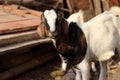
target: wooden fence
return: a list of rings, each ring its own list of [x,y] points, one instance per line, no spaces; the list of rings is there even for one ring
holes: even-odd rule
[[[85,20],[86,21],[87,21],[93,17],[107,10],[109,10],[110,7],[115,6],[120,6],[120,0],[74,0],[74,11],[77,11],[81,9],[84,10],[85,14],[84,18]]]

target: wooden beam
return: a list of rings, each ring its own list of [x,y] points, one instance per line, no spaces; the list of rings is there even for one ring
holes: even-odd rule
[[[101,13],[102,12],[101,5],[101,0],[93,0],[94,6],[95,15],[97,15]]]
[[[15,51],[16,52],[13,52],[3,55],[0,56],[0,61],[2,64],[0,67],[0,71],[6,71],[9,69],[24,63],[29,61],[39,56],[41,56],[45,54],[48,54],[49,52],[56,51],[56,50],[53,45],[52,43],[44,43],[46,44],[42,44],[32,47],[28,47],[24,49],[20,49]],[[3,70],[6,69],[7,69],[7,70]]]
[[[101,0],[102,2],[103,11],[109,10],[110,6],[109,4],[109,0]]]
[[[88,0],[89,6],[89,8],[85,10],[84,11],[84,20],[85,22],[89,20],[93,17],[95,16],[93,3],[92,0]]]
[[[40,39],[29,41],[16,44],[10,45],[3,47],[0,48],[0,55],[7,54],[5,53],[13,52],[17,49],[25,48],[26,47],[30,47],[40,44],[52,42],[52,40],[48,38],[44,39]]]
[[[59,6],[58,4],[57,6],[57,2],[59,1],[51,0],[50,3],[52,4],[47,3],[45,0],[44,4],[42,1],[30,0],[22,0],[22,2],[21,4],[21,0],[8,0],[8,2],[6,3],[11,4],[15,4],[25,6],[30,8],[31,7],[38,8],[42,6],[51,8],[55,8]],[[63,11],[69,12],[69,10],[64,8],[59,8]],[[4,3],[4,1],[2,0],[0,0],[0,3]],[[45,2],[46,2],[46,3],[45,4]],[[55,3],[56,3],[56,4],[55,5]],[[22,13],[23,13],[23,12],[22,11]]]
[[[31,30],[35,30],[38,26],[40,24],[40,20],[39,17],[37,18],[30,19],[26,20],[19,21],[7,22],[9,23],[5,22],[7,23],[1,23],[0,26],[0,34],[10,33],[24,31]]]
[[[44,55],[31,60],[32,61],[29,61],[25,63],[15,67],[5,72],[1,73],[0,74],[0,80],[6,80],[18,75],[24,72],[28,71],[28,70],[33,68],[44,63],[49,60],[53,59],[57,56],[56,52],[49,52],[51,53],[44,54]],[[46,58],[46,56],[47,56],[47,57]]]
[[[16,44],[29,41],[34,40],[40,39],[39,38],[39,37],[36,31],[34,30],[30,31],[20,32],[17,33],[9,34],[4,35],[6,34],[0,36],[0,47],[8,46],[9,45]]]

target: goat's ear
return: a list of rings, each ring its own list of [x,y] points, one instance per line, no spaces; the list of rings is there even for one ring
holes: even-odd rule
[[[42,24],[40,24],[37,28],[37,32],[40,38],[44,38],[49,36],[49,34],[47,28]]]
[[[58,16],[59,17],[63,17],[64,13],[60,8],[56,8],[55,10]]]
[[[43,26],[39,25],[37,28],[37,32],[40,38],[44,38],[44,32],[43,28],[44,30]]]

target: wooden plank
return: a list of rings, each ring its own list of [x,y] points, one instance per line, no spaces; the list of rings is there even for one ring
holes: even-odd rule
[[[37,27],[40,23],[40,18],[39,17],[31,20],[19,21],[8,23],[0,24],[0,34],[8,33],[22,31],[27,30],[36,29]]]
[[[47,38],[48,39],[40,39],[29,41],[16,44],[10,45],[3,47],[0,48],[0,55],[2,55],[12,51],[14,52],[14,50],[27,47],[30,47],[40,44],[52,42],[51,39]]]
[[[25,20],[23,21],[28,20],[31,18],[26,17],[22,16],[24,17],[21,16],[13,15],[7,15],[3,16],[0,16],[0,24],[13,22],[20,21],[22,21]]]
[[[9,6],[4,6],[4,7],[6,10],[3,9],[2,10],[2,6],[0,6],[1,7],[0,12],[0,34],[9,33],[23,31],[37,29],[35,28],[39,25],[40,21],[40,18],[41,12],[36,11],[29,9],[25,10],[21,10],[13,8]],[[22,13],[26,12],[25,13],[24,15],[18,15],[20,11],[20,13],[24,12]],[[12,10],[10,13],[9,10]],[[18,12],[18,14],[15,13]],[[8,9],[8,12],[7,10]]]
[[[42,44],[32,47],[28,47],[24,49],[17,50],[14,52],[13,52],[3,55],[0,56],[0,61],[2,64],[0,68],[0,72],[2,70],[3,71],[2,69],[8,68],[6,69],[10,68],[9,69],[20,64],[22,64],[36,57],[41,56],[49,52],[56,51],[56,50],[53,45],[52,43],[45,43],[47,44]],[[5,71],[7,70],[3,70]]]
[[[20,8],[19,10],[18,7],[20,5],[8,5],[10,6],[6,5],[8,6],[4,5],[5,6],[1,5],[0,4],[0,9],[2,13],[5,14],[3,13],[6,12],[5,15],[6,13],[9,14],[11,13],[14,14],[21,16],[24,16],[29,14],[30,15],[40,17],[42,12],[40,11],[33,10],[25,7],[22,7],[22,9]],[[2,12],[2,11],[3,11],[3,12]]]
[[[0,47],[2,47],[10,45],[19,43],[28,41],[33,40],[39,39],[39,35],[37,34],[36,30],[32,30],[34,31],[28,31],[17,33],[11,34],[1,35],[0,38]]]
[[[109,5],[109,0],[101,0],[102,2],[103,11],[109,10],[110,6]]]
[[[7,13],[0,10],[0,16],[9,15],[11,14],[9,13]]]
[[[56,56],[57,58],[57,53],[55,52],[51,52],[47,53],[41,56],[36,57],[36,58],[29,61],[25,63],[15,67],[7,71],[0,74],[0,80],[7,80],[22,73],[31,69],[44,63],[55,58]],[[47,57],[46,58],[46,56],[47,56]]]
[[[101,5],[101,0],[93,0],[94,6],[95,15],[97,15],[101,13],[102,12]]]
[[[109,0],[110,6],[110,7],[113,6],[120,6],[120,1],[118,0]]]
[[[89,20],[93,17],[95,16],[93,3],[92,2],[91,0],[88,0],[89,4],[89,8],[85,10],[84,11],[84,21],[88,21]]]
[[[74,8],[72,4],[72,1],[70,0],[66,0],[67,5],[69,10],[70,15],[71,14],[75,11],[74,10],[73,8]]]

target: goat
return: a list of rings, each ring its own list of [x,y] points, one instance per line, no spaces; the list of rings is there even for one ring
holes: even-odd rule
[[[89,21],[85,23],[82,25],[82,29],[85,34],[87,42],[87,53],[85,58],[81,63],[77,65],[81,71],[83,80],[89,80],[88,74],[89,75],[91,75],[87,72],[89,72],[90,66],[89,66],[91,61],[92,61],[96,60],[100,62],[100,71],[99,80],[105,80],[107,72],[107,60],[109,60],[115,53],[114,54],[115,48],[119,48],[118,47],[119,34],[118,31],[116,27],[118,26],[118,22],[117,24],[118,18],[116,16],[109,12],[105,12],[95,17]],[[84,68],[82,67],[80,66],[84,66]]]
[[[69,26],[65,19],[61,17],[59,13],[55,13],[57,12],[54,10],[47,10],[43,13],[44,15],[46,25],[47,24],[46,26],[48,30],[50,35],[48,36],[55,40],[54,41],[56,48],[60,54],[60,56],[62,60],[62,70],[66,70],[66,67],[68,62],[70,62],[74,67],[75,65],[76,76],[76,80],[81,80],[80,72],[81,72],[82,78],[82,80],[90,80],[90,63],[95,60],[100,62],[100,68],[101,66],[99,80],[105,80],[107,72],[107,67],[106,61],[110,59],[114,54],[115,48],[118,48],[119,33],[118,32],[117,28],[116,28],[118,24],[117,21],[118,21],[117,17],[112,14],[108,12],[105,12],[99,15],[87,22],[82,25],[82,27],[75,23],[70,23]],[[77,50],[77,53],[73,53],[76,52]],[[87,45],[86,43],[87,40]],[[79,52],[79,57],[78,55]],[[68,60],[64,60],[65,59],[66,59]],[[86,48],[87,46],[87,50]],[[67,61],[67,63],[65,62]]]
[[[120,64],[119,60],[120,62],[120,50],[119,52],[117,48],[115,51],[115,54],[108,63],[108,68],[111,69],[117,68],[117,64]],[[120,7],[116,6],[112,6],[108,11],[112,13],[117,17],[119,17],[118,20],[120,17]],[[119,27],[118,28],[117,26],[118,32],[120,32]]]
[[[66,71],[67,67],[67,65],[75,66],[77,64],[81,62],[84,58],[86,54],[87,45],[84,33],[82,31],[77,25],[78,24],[71,22],[73,23],[69,23],[65,20],[67,19],[64,19],[60,13],[58,13],[54,10],[46,10],[43,14],[44,19],[42,18],[44,20],[42,20],[46,26],[47,27],[43,29],[48,29],[49,33],[49,38],[50,36],[53,40],[53,42],[56,48],[59,53],[60,57],[62,61],[62,66],[61,66],[63,71]],[[43,36],[45,36],[44,34]]]
[[[115,49],[115,54],[108,63],[108,68],[110,69],[111,68],[112,69],[117,67],[117,63],[119,63],[120,64],[119,60],[120,54],[120,52],[119,54],[117,50],[119,49]],[[110,12],[114,14],[115,16],[120,18],[120,7],[116,6],[114,6],[110,8],[109,11]],[[92,62],[91,67],[93,72],[96,72],[97,71],[96,66],[95,68],[96,63]],[[97,66],[99,66],[98,64]],[[119,30],[119,29],[118,28],[118,30]]]

